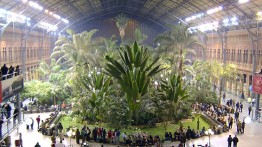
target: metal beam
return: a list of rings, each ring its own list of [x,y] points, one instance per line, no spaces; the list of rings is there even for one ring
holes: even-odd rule
[[[156,20],[149,17],[145,17],[141,15],[139,15],[135,12],[130,12],[125,10],[125,11],[117,9],[119,8],[119,6],[115,6],[110,8],[109,8],[98,11],[91,16],[84,16],[74,21],[65,27],[60,30],[60,33],[64,31],[66,29],[77,23],[78,23],[82,20],[86,19],[86,21],[89,21],[95,18],[102,17],[104,16],[122,12],[127,13],[138,16],[140,18],[142,18],[149,21],[153,22],[158,25],[162,27],[162,28],[166,28],[166,23],[161,23],[166,21],[163,20],[165,19],[160,19],[163,21],[156,21]],[[128,8],[134,8],[132,7],[125,7]]]
[[[175,5],[177,6],[171,9],[173,10],[168,10],[161,15],[160,14],[160,18],[162,18],[166,17],[166,15],[174,13],[175,13],[179,12],[176,10],[181,7],[190,1],[191,0],[183,0],[182,2],[177,5]]]
[[[68,0],[64,0],[65,3],[69,6],[80,15],[80,17],[84,16],[84,14],[74,5]]]

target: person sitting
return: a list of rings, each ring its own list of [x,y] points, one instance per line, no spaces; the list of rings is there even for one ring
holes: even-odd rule
[[[205,127],[203,127],[200,133],[201,136],[204,136],[205,135],[205,131],[206,131]]]
[[[165,141],[168,141],[169,140],[169,136],[168,132],[165,132]]]
[[[192,129],[191,134],[191,138],[194,139],[195,139],[195,137],[196,133],[194,129]]]

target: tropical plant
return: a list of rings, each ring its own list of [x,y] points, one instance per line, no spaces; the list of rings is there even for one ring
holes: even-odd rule
[[[168,102],[165,104],[167,105],[165,109],[168,111],[164,113],[167,115],[168,113],[170,117],[177,121],[179,118],[177,117],[178,113],[179,107],[182,108],[178,105],[182,105],[189,96],[186,88],[182,84],[182,80],[180,75],[178,75],[178,76],[174,74],[173,76],[172,74],[168,80],[165,79],[165,80],[162,79],[160,83],[160,87],[158,88],[158,92],[157,96],[163,101],[164,101]]]
[[[155,42],[160,44],[166,51],[167,55],[171,61],[172,67],[177,65],[174,64],[177,63],[178,63],[177,68],[178,66],[178,74],[180,74],[181,75],[183,71],[183,66],[185,53],[189,53],[194,52],[192,49],[193,47],[198,46],[202,46],[202,45],[199,41],[197,36],[198,32],[193,32],[189,30],[190,26],[182,23],[177,24],[179,25],[170,25],[170,31],[167,32],[161,35],[156,38]]]
[[[82,92],[82,94],[76,94],[76,96],[74,100],[76,104],[73,111],[78,112],[82,111],[82,113],[77,113],[81,115],[83,121],[87,118],[88,118],[93,121],[97,120],[101,121],[106,114],[105,111],[107,104],[108,106],[108,101],[110,93],[113,91],[110,86],[111,78],[105,75],[99,71],[94,70],[87,75],[83,75],[77,79],[77,82],[79,82],[78,87],[82,87],[80,91],[78,90],[77,92]]]
[[[219,90],[219,104],[221,103],[222,91],[223,90],[222,87],[224,87],[224,82],[227,80],[235,80],[236,74],[236,67],[238,67],[234,64],[224,64],[220,62],[216,61],[214,61],[209,63],[213,66],[210,66],[212,77],[212,81],[213,79],[214,83],[217,83],[219,81],[221,89],[220,87]]]
[[[51,53],[51,58],[55,58],[58,64],[61,64],[63,68],[66,67],[70,68],[70,70],[77,70],[78,67],[89,66],[95,66],[99,67],[100,65],[98,56],[97,51],[97,47],[104,42],[101,38],[93,38],[93,35],[98,31],[94,29],[95,30],[88,31],[90,32],[85,31],[79,34],[75,34],[72,30],[68,30],[69,37],[61,36],[59,36],[59,37],[55,44],[55,47],[52,54]]]
[[[129,20],[125,14],[121,13],[122,14],[117,15],[115,19],[116,21],[116,25],[118,28],[120,33],[121,39],[122,43],[125,35],[125,30],[128,23],[128,19]]]
[[[158,58],[154,59],[151,63],[150,59],[150,55],[147,49],[142,46],[140,46],[135,42],[132,47],[128,46],[124,48],[121,47],[119,52],[120,60],[119,61],[108,56],[106,58],[108,62],[105,67],[107,74],[113,77],[117,80],[121,87],[121,88],[125,94],[125,97],[128,104],[129,112],[129,119],[134,118],[135,114],[140,107],[141,98],[147,94],[148,87],[150,83],[152,77],[162,70],[164,69],[159,66],[161,65],[156,65]]]
[[[142,33],[140,29],[137,28],[135,31],[135,40],[139,45],[140,43],[140,45],[144,43],[145,40],[147,40],[148,36]]]

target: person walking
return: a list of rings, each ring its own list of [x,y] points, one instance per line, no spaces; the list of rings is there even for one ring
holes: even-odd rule
[[[250,115],[252,108],[251,104],[248,108],[248,115]]]
[[[244,119],[242,123],[242,128],[241,133],[244,133],[245,125]]]
[[[39,130],[40,119],[40,115],[38,115],[38,117],[36,119],[38,127]]]
[[[231,147],[233,139],[232,138],[230,134],[227,140],[228,144],[228,147]]]
[[[232,139],[233,143],[233,147],[237,147],[237,144],[239,141],[237,137],[237,135],[234,135],[236,136]]]

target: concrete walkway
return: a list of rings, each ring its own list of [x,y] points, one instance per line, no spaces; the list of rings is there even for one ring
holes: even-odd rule
[[[246,124],[245,133],[243,134],[237,134],[236,131],[236,127],[234,122],[233,126],[233,130],[232,128],[228,133],[224,133],[219,135],[214,135],[210,137],[211,145],[213,147],[227,147],[227,139],[229,135],[230,135],[234,136],[236,133],[239,139],[238,147],[261,147],[262,145],[262,141],[260,140],[262,137],[262,124],[257,122],[251,122],[250,124]],[[23,147],[34,147],[34,146],[38,141],[41,146],[42,147],[50,147],[51,145],[51,137],[49,136],[42,135],[41,133],[37,132],[37,126],[36,121],[35,121],[34,128],[33,130],[27,130],[26,128],[26,124],[24,123],[19,126],[19,128],[11,133],[11,141],[12,145],[10,146],[15,147],[14,143],[19,137],[19,132],[23,133],[22,134],[23,142]],[[205,136],[198,139],[192,139],[189,141],[187,141],[187,147],[192,147],[193,144],[198,145],[202,144],[200,145],[208,144],[209,140],[209,136]],[[240,119],[241,121],[245,118],[244,117],[248,116],[248,108],[249,104],[244,100],[241,101],[244,105],[243,111],[240,115]],[[232,94],[226,93],[226,100],[231,99],[229,98],[235,99],[236,102],[241,100]],[[173,147],[171,146],[177,147],[179,143],[180,142],[171,142],[173,143],[169,143],[163,144],[163,146],[168,147]],[[27,114],[25,117],[27,118],[32,117],[34,120],[40,114]],[[40,113],[41,119],[44,119],[48,117],[50,113]],[[75,147],[80,147],[80,145],[77,145],[75,139],[71,139],[71,144]],[[101,147],[101,144],[97,143],[90,143],[90,147]],[[70,145],[70,140],[69,138],[65,138],[64,143],[67,147]],[[105,144],[104,147],[105,147],[118,146],[116,145],[111,145]],[[57,142],[59,141],[57,138]]]

